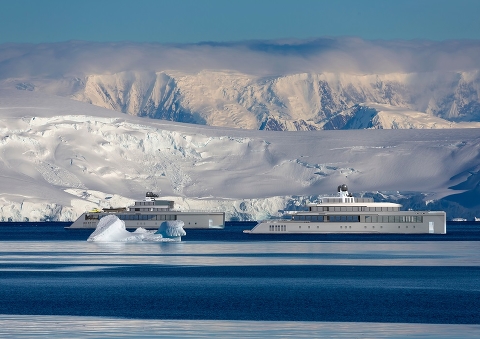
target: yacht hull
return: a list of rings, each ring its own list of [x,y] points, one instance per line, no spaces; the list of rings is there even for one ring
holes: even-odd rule
[[[95,229],[100,219],[104,216],[113,214],[120,218],[125,224],[126,229],[136,229],[140,227],[147,229],[158,229],[162,222],[170,220],[180,220],[184,222],[184,229],[223,229],[225,224],[225,214],[222,212],[179,212],[170,211],[157,214],[151,213],[130,213],[126,212],[120,213],[84,213],[71,225],[65,228],[68,229]]]

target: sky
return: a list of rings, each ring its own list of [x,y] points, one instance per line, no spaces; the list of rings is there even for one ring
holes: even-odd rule
[[[306,39],[320,37],[354,36],[369,40],[422,39],[440,41],[454,39],[480,39],[480,0],[335,0],[244,0],[240,1],[218,0],[46,0],[0,0],[0,43],[38,43],[80,40],[100,42],[119,41],[171,43],[194,43],[210,41],[226,42],[231,41],[281,39]]]

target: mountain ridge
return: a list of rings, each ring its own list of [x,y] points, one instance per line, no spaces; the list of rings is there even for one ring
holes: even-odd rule
[[[132,115],[214,126],[248,129],[269,129],[290,131],[322,129],[327,121],[329,128],[338,129],[349,126],[336,126],[332,118],[362,103],[386,104],[406,110],[419,112],[455,123],[480,121],[480,41],[370,41],[357,38],[324,38],[275,40],[188,44],[122,43],[92,43],[79,41],[51,44],[0,44],[0,88],[42,92],[71,98]],[[406,125],[414,128],[421,123],[412,122]],[[436,128],[435,123],[425,128]]]
[[[431,79],[425,80],[425,74],[356,75],[346,74],[298,74],[278,77],[260,78],[238,73],[205,70],[196,74],[178,72],[125,72],[109,75],[89,75],[84,80],[72,79],[77,85],[61,86],[64,79],[58,84],[53,83],[17,82],[17,89],[32,89],[61,95],[124,113],[152,118],[214,126],[249,129],[296,130],[323,130],[326,123],[328,129],[341,129],[349,125],[337,126],[333,118],[357,105],[365,103],[384,104],[425,114],[416,116],[424,121],[428,115],[446,120],[439,125],[446,126],[448,121],[455,123],[480,121],[480,79],[479,72],[440,74],[427,74]],[[69,94],[65,93],[68,86],[72,89]],[[420,86],[426,94],[420,96]],[[425,128],[436,128],[435,123]],[[5,82],[16,83],[12,78]],[[409,128],[415,128],[416,123],[412,123]],[[386,125],[379,128],[392,128]],[[414,119],[410,113],[410,120]]]

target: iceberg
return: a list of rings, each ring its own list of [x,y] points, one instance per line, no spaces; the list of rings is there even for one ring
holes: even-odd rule
[[[136,229],[133,233],[126,230],[125,223],[116,216],[114,215],[109,215],[101,218],[94,232],[89,237],[86,241],[93,242],[152,242],[175,241],[181,241],[181,236],[185,236],[186,232],[183,228],[184,222],[180,220],[168,221],[162,222],[157,231],[152,231],[141,228]]]
[[[181,236],[185,236],[186,234],[185,230],[183,229],[184,223],[183,221],[179,220],[169,220],[171,221],[166,221],[162,222],[158,229],[155,233],[155,235],[160,235],[164,237],[164,238],[168,238],[172,239],[181,238]]]

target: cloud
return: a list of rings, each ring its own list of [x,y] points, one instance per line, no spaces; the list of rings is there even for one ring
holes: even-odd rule
[[[343,38],[322,38],[306,40],[265,40],[221,43],[207,42],[192,44],[170,44],[122,42],[112,43],[100,43],[77,41],[43,44],[0,44],[0,78],[81,76],[92,74],[116,73],[124,71],[152,71],[177,70],[189,72],[196,72],[206,69],[231,70],[259,76],[312,72],[316,73],[329,72],[362,73],[366,74],[400,72],[467,71],[480,68],[480,41],[472,40],[453,40],[440,42],[417,40],[408,41],[402,40],[379,40],[371,41],[347,37]]]

